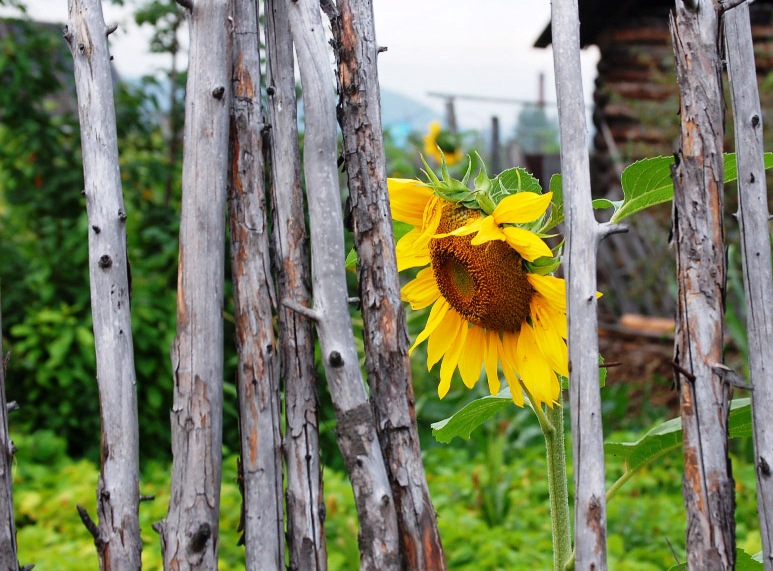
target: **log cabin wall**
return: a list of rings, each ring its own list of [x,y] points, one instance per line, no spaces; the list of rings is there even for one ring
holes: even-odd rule
[[[596,45],[600,53],[597,78],[595,83],[591,161],[592,188],[594,197],[622,198],[619,175],[624,167],[641,158],[673,154],[679,136],[678,93],[668,21],[674,0],[654,0],[648,3],[629,0],[579,0],[582,46]],[[631,226],[631,234],[613,237],[603,242],[599,252],[599,286],[605,293],[599,309],[611,319],[625,313],[640,313],[665,316],[673,316],[675,284],[669,284],[675,274],[673,253],[669,247],[670,205],[665,204],[625,221]],[[773,149],[773,0],[759,0],[750,5],[757,70],[759,80],[766,149]],[[726,121],[726,150],[732,150],[732,116],[728,106]],[[734,190],[726,195],[726,211],[729,215],[738,209]],[[535,47],[547,47],[551,40],[549,24],[535,43]],[[730,241],[737,232],[737,224],[727,224]]]

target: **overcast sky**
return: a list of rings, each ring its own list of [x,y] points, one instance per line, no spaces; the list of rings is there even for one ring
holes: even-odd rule
[[[373,0],[377,42],[389,50],[379,55],[379,75],[382,86],[413,98],[441,112],[444,108],[443,100],[427,96],[428,92],[463,94],[523,100],[537,100],[539,73],[545,73],[546,100],[555,101],[552,50],[531,48],[550,18],[550,0]],[[105,20],[119,24],[119,30],[111,36],[111,49],[118,72],[124,77],[137,77],[168,65],[167,60],[147,52],[149,30],[137,28],[130,16],[134,0],[127,0],[127,7],[121,8],[105,3]],[[498,115],[505,129],[511,129],[519,110],[518,106],[457,100],[457,115],[462,128],[486,128],[492,115]],[[67,0],[26,0],[33,19],[63,23],[67,20]],[[584,50],[582,59],[586,104],[590,102],[597,58],[596,50]]]

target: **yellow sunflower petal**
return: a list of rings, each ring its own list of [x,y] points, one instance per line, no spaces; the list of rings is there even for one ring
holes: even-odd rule
[[[553,370],[564,377],[568,377],[568,350],[566,344],[561,336],[561,332],[553,322],[553,317],[548,310],[547,302],[539,296],[535,296],[531,304],[531,316],[536,343],[545,358]]]
[[[535,234],[527,230],[516,227],[506,227],[501,230],[504,234],[507,243],[521,255],[526,261],[533,261],[541,256],[553,257],[553,253],[544,241]]]
[[[464,384],[469,388],[473,388],[480,378],[481,371],[485,350],[485,332],[481,327],[474,325],[469,329],[465,343],[459,359],[458,367]]]
[[[567,340],[567,321],[565,312],[559,310],[547,299],[537,292],[532,299],[532,304],[538,305],[541,313],[540,319],[544,321],[548,326],[558,332],[562,339]]]
[[[429,242],[429,238],[426,238],[420,229],[415,228],[403,236],[396,244],[396,254],[398,271],[414,267],[423,266],[430,263]]]
[[[566,283],[564,279],[553,277],[555,276],[544,276],[529,273],[527,276],[528,281],[536,291],[549,301],[554,308],[562,312],[566,312]]]
[[[409,356],[417,346],[431,335],[442,321],[450,307],[446,300],[441,297],[433,306],[431,310],[424,330],[418,335],[416,340],[409,351]]]
[[[534,221],[545,213],[552,199],[552,191],[544,194],[539,194],[532,192],[522,192],[505,197],[498,205],[493,212],[493,216],[498,224],[511,223],[525,223]]]
[[[413,310],[420,310],[434,303],[440,296],[440,292],[437,286],[432,268],[430,267],[419,271],[415,279],[404,286],[401,291],[401,299],[410,303]]]
[[[465,322],[458,332],[449,351],[444,356],[441,364],[440,377],[440,383],[438,389],[438,394],[441,399],[447,394],[449,389],[454,370],[455,370],[465,343],[468,330]]]
[[[497,224],[493,216],[487,216],[481,220],[479,229],[477,235],[469,242],[474,246],[479,245],[489,241],[505,240],[507,238]]]
[[[433,190],[416,180],[410,179],[404,179],[390,178],[387,180],[392,216],[394,219],[400,221],[419,227],[422,225],[423,218],[425,209],[429,200],[433,195]]]
[[[517,374],[518,370],[515,359],[515,350],[518,343],[518,333],[512,333],[506,330],[502,335],[502,341],[499,347],[499,362],[502,363],[502,371],[505,375],[505,379],[509,388],[510,386],[510,393],[516,406],[523,407],[523,391]]]
[[[522,381],[536,402],[532,403],[537,407],[546,402],[551,408],[554,401],[554,388],[559,383],[549,364],[540,351],[532,328],[524,322],[520,330],[516,352],[518,371]]]
[[[429,337],[427,349],[427,366],[429,371],[448,350],[456,337],[460,328],[466,326],[466,322],[452,307],[448,311],[438,327],[438,333]]]
[[[499,339],[499,333],[496,331],[486,331],[486,342],[484,358],[484,366],[488,383],[489,389],[491,395],[497,395],[501,387],[501,383],[499,379],[497,363],[501,343]]]
[[[504,332],[500,348],[500,360],[505,378],[510,389],[514,404],[520,407],[524,406],[524,395],[516,372],[515,349],[518,339],[518,333]]]
[[[433,238],[441,238],[449,236],[463,236],[471,234],[478,232],[482,223],[485,218],[477,218],[472,220],[448,233],[442,233],[434,235]]]

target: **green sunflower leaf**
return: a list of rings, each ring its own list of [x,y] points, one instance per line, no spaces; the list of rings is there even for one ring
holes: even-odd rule
[[[681,418],[674,418],[658,425],[649,430],[644,436],[633,442],[605,442],[605,453],[621,457],[625,462],[627,471],[632,472],[648,464],[657,458],[681,447],[683,439]],[[729,438],[749,437],[752,433],[750,398],[733,399],[730,406],[729,423]]]
[[[649,158],[638,161],[629,166],[623,171],[621,180],[624,196],[623,204],[611,202],[609,203],[617,208],[611,219],[611,222],[618,222],[635,213],[660,203],[667,202],[673,198],[673,182],[671,178],[671,167],[674,163],[674,156]],[[733,182],[738,178],[736,153],[725,153],[724,158],[725,183]],[[770,169],[773,165],[773,153],[769,152],[764,154],[764,169]]]
[[[735,571],[762,571],[764,567],[763,563],[754,556],[750,555],[743,550],[737,549],[736,552],[736,560]],[[668,571],[682,571],[687,569],[687,563],[680,563],[669,568]]]
[[[551,275],[559,266],[562,260],[558,257],[551,257],[543,256],[531,262],[525,261],[524,264],[527,269],[528,273],[532,273],[540,275]]]
[[[541,228],[539,233],[545,233],[559,224],[564,221],[562,184],[562,179],[560,174],[554,174],[551,178],[549,185],[549,191],[553,193],[551,201],[551,207],[550,216],[544,226]]]
[[[512,406],[513,401],[509,390],[505,389],[495,396],[486,396],[469,403],[450,417],[432,424],[433,434],[438,442],[448,443],[455,437],[459,437],[465,440],[469,439],[473,430],[480,426],[501,410],[508,406]]]

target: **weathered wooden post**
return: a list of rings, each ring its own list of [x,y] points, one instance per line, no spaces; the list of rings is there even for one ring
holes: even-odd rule
[[[155,526],[160,533],[165,569],[186,570],[191,569],[212,570],[217,568],[219,510],[222,454],[223,306],[225,224],[225,203],[228,168],[229,115],[231,92],[231,54],[228,0],[186,0],[180,4],[189,11],[190,45],[186,102],[177,303],[177,334],[171,351],[174,382],[174,396],[171,414],[173,460],[170,504],[167,518]]]
[[[404,308],[401,301],[386,177],[386,164],[381,123],[380,93],[376,62],[379,50],[375,37],[371,0],[338,0],[337,9],[327,4],[335,39],[345,163],[348,176],[350,204],[358,259],[357,270],[363,319],[366,367],[379,438],[386,462],[397,512],[403,569],[417,570],[439,570],[447,568],[424,471],[416,422]]]
[[[375,427],[374,417],[361,375],[349,314],[344,259],[343,225],[337,167],[336,102],[327,46],[318,3],[310,0],[300,0],[289,5],[289,21],[300,69],[306,118],[304,157],[310,229],[314,309],[309,309],[287,299],[283,303],[315,320],[328,384],[336,413],[338,442],[352,483],[360,524],[359,542],[362,570],[386,571],[400,568],[398,530],[393,497]]]
[[[2,306],[0,302],[0,569],[15,571],[21,570],[18,560],[12,488],[13,484],[12,466],[13,462],[14,447],[10,437],[8,423],[8,413],[11,407],[7,404],[5,386],[6,357],[3,351],[2,340]],[[30,568],[25,566],[24,570]]]
[[[596,283],[596,256],[598,243],[607,235],[622,229],[609,225],[600,225],[595,220],[592,209],[587,130],[580,61],[579,20],[577,0],[554,0],[552,4],[552,35],[561,145],[561,161],[566,218],[566,237],[565,272],[567,280],[567,302],[571,421],[575,488],[575,569],[601,571],[606,570],[606,517],[603,439],[598,362],[598,333]]]
[[[279,325],[279,352],[285,399],[286,428],[284,441],[287,481],[286,499],[287,509],[287,540],[290,571],[326,571],[327,563],[323,523],[324,509],[320,460],[317,387],[311,320],[278,303],[277,310]],[[287,11],[287,2],[280,0],[265,0],[267,78],[266,82],[270,153],[270,180],[273,217],[274,266],[279,300],[291,299],[305,308],[310,306],[310,266],[300,168],[293,47]]]
[[[261,77],[257,4],[252,0],[235,0],[233,14],[233,49],[229,196],[230,252],[235,298],[235,318],[238,361],[237,376],[241,446],[240,470],[242,494],[242,528],[247,570],[279,571],[284,569],[284,526],[281,427],[278,363],[273,327],[272,295],[273,289],[269,251],[269,226],[267,222],[262,139],[264,124],[260,95]]]
[[[141,545],[138,514],[139,498],[139,462],[136,384],[132,336],[125,222],[127,217],[122,196],[112,78],[107,37],[115,28],[105,26],[100,0],[69,0],[69,20],[64,34],[73,56],[83,154],[84,188],[89,224],[88,238],[90,287],[102,426],[101,470],[97,493],[98,524],[93,523],[84,509],[79,506],[80,515],[93,537],[97,548],[100,569],[132,570],[141,568]]]
[[[773,348],[773,273],[771,269],[771,252],[769,232],[769,212],[763,154],[763,129],[751,31],[748,3],[744,2],[724,14],[727,63],[733,110],[735,141],[738,172],[739,221],[740,225],[746,306],[750,378],[753,389],[751,394],[757,487],[758,512],[763,549],[763,563],[766,571],[773,571],[773,478],[770,473],[773,462]]]
[[[676,382],[679,388],[684,440],[685,469],[683,491],[687,512],[687,547],[688,570],[733,570],[735,561],[734,491],[727,446],[730,387],[723,373],[723,306],[726,269],[723,242],[723,104],[718,17],[714,3],[708,0],[676,0],[676,9],[670,20],[680,94],[681,140],[673,170],[674,190],[672,224],[677,260],[678,300],[674,365]]]

